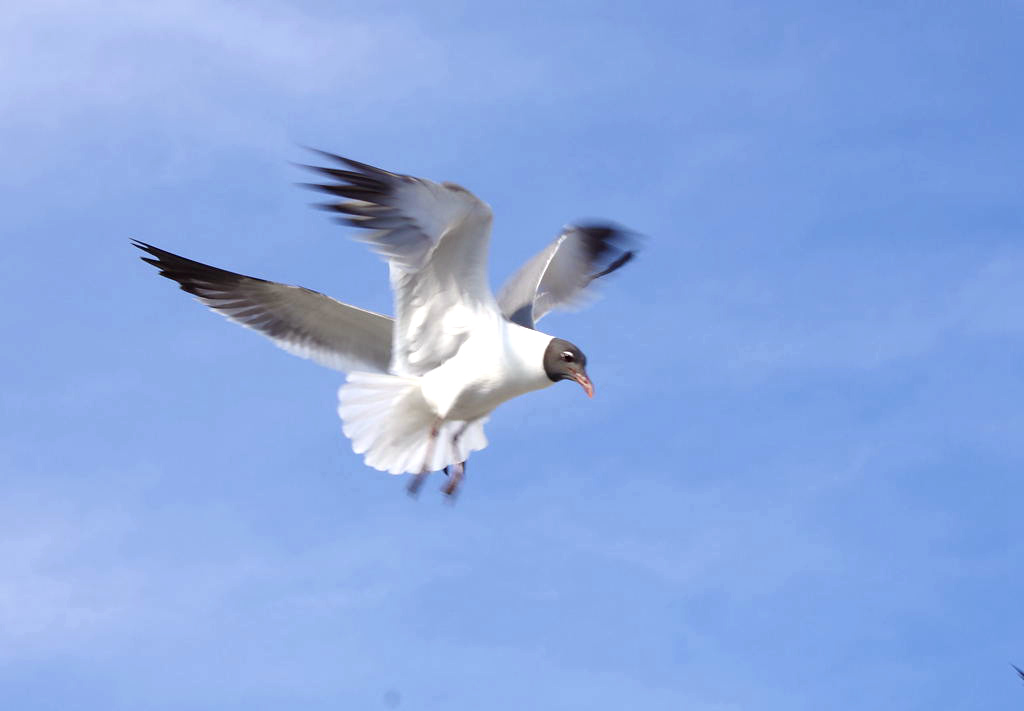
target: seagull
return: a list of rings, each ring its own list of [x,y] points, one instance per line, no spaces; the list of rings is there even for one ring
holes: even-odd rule
[[[509,399],[567,380],[579,384],[590,398],[595,393],[583,351],[572,342],[537,331],[536,324],[551,310],[576,304],[593,281],[615,271],[634,258],[632,233],[609,223],[568,225],[548,246],[525,263],[494,296],[488,284],[487,259],[492,219],[490,207],[462,186],[394,173],[330,153],[316,151],[330,166],[305,166],[323,181],[303,185],[331,196],[319,207],[335,213],[341,223],[368,230],[360,238],[387,261],[395,311],[394,318],[348,305],[313,290],[238,274],[191,260],[134,239],[133,244],[148,255],[141,258],[206,306],[240,324],[264,334],[285,351],[348,374],[338,393],[342,430],[369,467],[395,474],[412,474],[408,489],[414,495],[430,472],[444,471],[449,477],[443,491],[450,496],[457,492],[469,455],[488,446],[483,427],[493,410]]]

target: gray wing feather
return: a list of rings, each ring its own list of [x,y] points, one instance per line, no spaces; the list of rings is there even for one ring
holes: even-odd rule
[[[635,249],[628,249],[631,234],[620,228],[608,224],[568,225],[554,241],[533,257],[506,281],[498,296],[498,303],[506,318],[525,327],[534,328],[536,323],[552,309],[572,305],[593,280],[619,269],[635,256]]]
[[[319,208],[340,214],[338,219],[341,223],[369,230],[361,239],[391,263],[408,273],[415,273],[425,266],[445,232],[474,212],[489,222],[490,209],[465,188],[449,182],[441,183],[392,172],[324,151],[310,149],[345,168],[306,165],[302,166],[328,179],[321,183],[302,183],[305,187],[342,199],[318,204]]]
[[[142,242],[133,241],[134,245],[151,256],[141,258],[161,270],[160,274],[178,283],[181,289],[197,297],[200,302],[239,324],[258,331],[272,339],[281,348],[295,355],[311,359],[324,366],[341,371],[364,370],[387,372],[391,360],[393,320],[386,316],[347,305],[312,290],[242,275],[190,260]]]

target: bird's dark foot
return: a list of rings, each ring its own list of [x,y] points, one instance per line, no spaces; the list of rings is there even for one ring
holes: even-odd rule
[[[419,491],[430,472],[420,472],[422,473],[415,474],[407,486],[407,491],[410,496],[415,497],[417,496]]]
[[[452,466],[446,469],[446,473],[449,473],[449,480],[442,490],[445,495],[449,497],[454,497],[464,476],[466,467],[466,461]]]

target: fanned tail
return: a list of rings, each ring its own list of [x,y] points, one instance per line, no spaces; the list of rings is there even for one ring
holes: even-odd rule
[[[445,421],[439,422],[422,396],[419,378],[353,371],[339,391],[339,414],[343,423],[343,433],[352,440],[353,451],[364,456],[365,463],[373,468],[395,474],[434,471],[465,461],[471,452],[486,447],[487,441],[483,431],[484,418],[471,421]],[[431,435],[436,426],[436,436]]]

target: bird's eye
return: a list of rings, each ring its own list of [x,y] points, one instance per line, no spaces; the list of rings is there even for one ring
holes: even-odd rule
[[[568,351],[563,351],[560,355],[561,360],[567,363],[571,363],[575,361],[575,357],[572,352]]]

